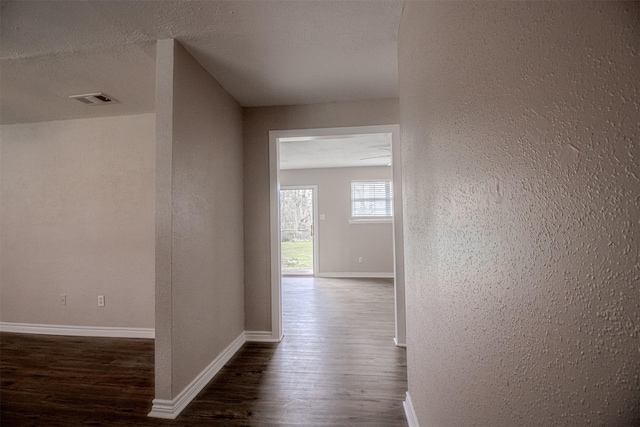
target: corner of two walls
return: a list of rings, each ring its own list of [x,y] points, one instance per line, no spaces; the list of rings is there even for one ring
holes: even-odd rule
[[[270,130],[394,124],[398,123],[398,99],[303,106],[242,109],[180,45],[169,39],[158,42],[155,114],[32,124],[2,126],[2,321],[87,325],[86,309],[76,318],[63,313],[74,313],[76,287],[81,303],[112,316],[96,315],[95,325],[156,328],[156,397],[175,411],[176,398],[210,367],[211,357],[222,354],[244,330],[270,331],[270,294],[269,216],[269,189],[268,134]],[[14,314],[12,307],[32,307],[32,301],[42,301],[42,286],[46,282],[51,295],[45,304]],[[108,264],[100,247],[112,247],[111,238],[123,249],[111,253]],[[96,295],[104,290],[108,306],[98,309]],[[87,288],[85,279],[97,276],[106,283]],[[155,158],[156,216],[154,237],[153,175]],[[59,307],[59,293],[67,293],[67,307]],[[111,181],[113,168],[127,171]],[[126,290],[110,287],[116,282],[127,283]],[[110,238],[106,234],[114,226],[119,230]],[[151,303],[155,271],[155,306]],[[145,283],[131,285],[132,276]],[[119,281],[113,271],[123,272]],[[209,328],[224,323],[226,328]],[[75,281],[73,290],[65,286]],[[121,267],[132,264],[136,269]]]
[[[199,384],[214,369],[212,358],[227,354],[230,346],[241,345],[244,331],[243,242],[242,108],[177,41],[160,39],[157,50],[156,91],[157,145],[156,168],[156,397],[154,408],[160,416],[174,417],[184,403],[185,393],[197,393]]]
[[[637,347],[640,330],[640,297],[638,275],[640,169],[638,163],[640,84],[638,78],[640,62],[637,3],[513,2],[406,2],[399,31],[399,66],[404,186],[409,400],[422,426],[594,424],[601,425],[636,425],[640,419],[640,359]]]
[[[143,328],[156,331],[156,397],[173,405],[176,397],[212,366],[211,358],[228,353],[229,345],[238,345],[244,332],[242,118],[242,107],[173,39],[158,42],[156,113],[127,116],[9,125],[2,125],[1,189],[1,221],[2,329],[21,327],[20,332],[88,334],[119,328],[118,333]],[[106,307],[97,307],[97,294],[106,295]],[[59,294],[67,294],[66,305],[61,305]],[[154,208],[154,170],[156,191]]]

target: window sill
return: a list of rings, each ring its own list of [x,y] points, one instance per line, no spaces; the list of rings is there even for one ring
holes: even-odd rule
[[[386,217],[384,218],[351,218],[349,221],[350,224],[367,224],[388,223],[392,223],[393,219],[390,217]]]

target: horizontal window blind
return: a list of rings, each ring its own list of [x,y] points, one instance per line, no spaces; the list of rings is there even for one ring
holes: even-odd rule
[[[388,180],[383,181],[352,181],[351,185],[352,199],[352,217],[391,217],[393,213],[393,204],[392,183]]]

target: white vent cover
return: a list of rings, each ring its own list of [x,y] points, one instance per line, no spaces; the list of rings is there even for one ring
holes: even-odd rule
[[[68,97],[74,99],[87,105],[101,105],[112,104],[116,102],[115,100],[108,96],[102,93],[90,93],[92,94],[73,95]]]

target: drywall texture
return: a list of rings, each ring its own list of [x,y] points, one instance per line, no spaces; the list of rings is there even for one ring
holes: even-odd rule
[[[269,193],[269,131],[281,130],[398,124],[398,99],[388,99],[384,100],[277,107],[259,107],[243,109],[244,147],[244,174],[245,308],[245,329],[255,331],[271,331],[270,292],[270,283],[271,271],[270,262]]]
[[[404,185],[408,368],[409,390],[421,426],[634,425],[640,424],[640,267],[639,263],[640,173],[638,162],[640,82],[638,3],[419,2],[406,1],[399,33],[400,99]]]
[[[157,84],[156,107],[158,141],[156,182],[157,200],[157,292],[156,399],[172,399],[179,393],[231,343],[244,331],[242,191],[242,108],[198,63],[182,46],[172,40],[158,41],[156,80]]]
[[[284,170],[280,171],[280,186],[293,185],[318,185],[318,214],[325,214],[325,220],[320,219],[315,228],[318,241],[318,275],[325,273],[387,273],[392,275],[394,271],[393,252],[393,236],[392,223],[370,223],[350,224],[351,214],[351,180],[391,179],[391,167],[356,167],[354,168],[332,168]],[[363,257],[363,262],[359,263],[359,257]]]
[[[154,328],[154,224],[148,220],[154,216],[154,114],[1,126],[1,235],[1,321],[6,322],[59,325]],[[98,308],[97,299],[98,294],[105,295],[106,305]],[[59,294],[66,294],[66,305],[60,305]]]

